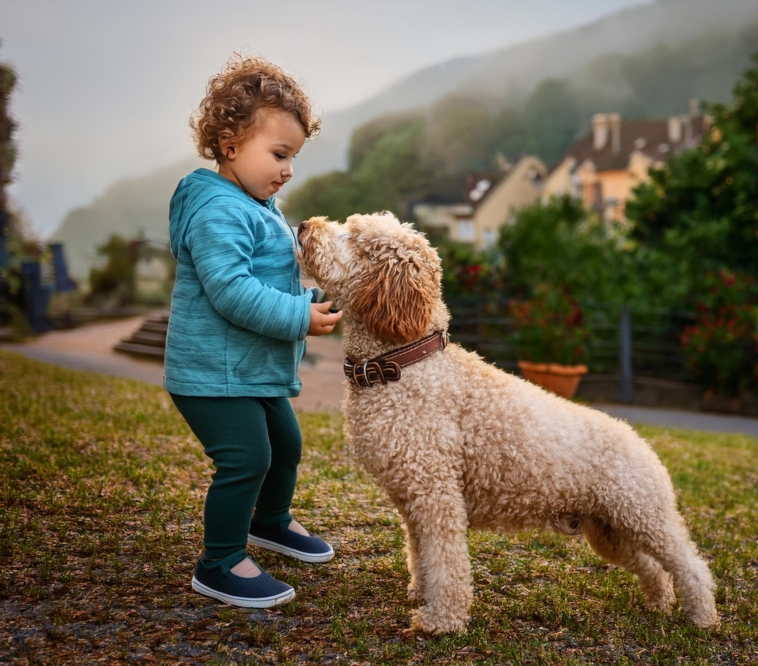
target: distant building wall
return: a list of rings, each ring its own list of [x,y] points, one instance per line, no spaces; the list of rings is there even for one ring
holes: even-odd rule
[[[505,178],[495,184],[479,206],[474,211],[474,234],[473,242],[476,247],[483,249],[493,244],[497,239],[500,227],[511,222],[514,212],[539,200],[542,190],[543,180],[547,172],[546,168],[538,157],[523,157],[512,169]]]
[[[693,102],[689,114],[673,116],[663,120],[622,120],[619,114],[596,114],[593,118],[592,130],[569,149],[564,158],[546,178],[542,196],[544,201],[554,196],[568,195],[581,200],[587,209],[602,213],[607,220],[624,220],[626,202],[631,198],[634,189],[649,178],[649,168],[661,166],[670,156],[695,147],[708,127],[708,119],[700,114],[699,105]]]

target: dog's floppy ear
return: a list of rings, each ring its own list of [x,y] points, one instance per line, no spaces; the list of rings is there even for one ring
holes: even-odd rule
[[[431,322],[433,306],[439,292],[439,260],[435,252],[424,243],[412,248],[391,246],[377,239],[370,246],[363,248],[370,263],[369,270],[361,275],[361,284],[351,302],[352,313],[363,323],[370,334],[384,341],[396,343],[407,343],[424,336]]]

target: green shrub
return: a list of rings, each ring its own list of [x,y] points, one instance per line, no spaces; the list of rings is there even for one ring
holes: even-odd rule
[[[733,395],[742,391],[758,389],[758,283],[750,276],[738,275],[726,269],[707,277],[709,289],[704,292],[702,301],[698,306],[698,323],[683,330],[681,343],[690,366],[705,385],[720,392]]]

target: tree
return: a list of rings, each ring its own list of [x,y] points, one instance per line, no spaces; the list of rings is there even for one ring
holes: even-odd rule
[[[433,174],[433,170],[430,162],[424,158],[422,148],[426,121],[419,117],[410,116],[402,120],[398,120],[382,131],[377,131],[373,124],[356,132],[351,150],[351,162],[354,168],[347,172],[336,172],[310,179],[288,197],[284,207],[287,215],[300,220],[316,215],[325,215],[336,220],[343,220],[353,213],[369,213],[384,210],[389,210],[402,218],[406,213],[406,201],[417,193],[428,191]]]
[[[138,260],[139,245],[137,241],[130,241],[118,235],[112,235],[107,242],[97,248],[98,254],[107,258],[107,262],[102,268],[92,268],[90,272],[91,302],[97,302],[107,299],[112,301],[119,305],[133,304],[135,300],[136,265]]]
[[[490,112],[480,99],[456,95],[442,99],[431,108],[424,138],[424,147],[437,169],[450,173],[457,173],[489,167],[494,154]]]
[[[674,156],[661,168],[650,171],[651,180],[636,189],[632,200],[627,203],[626,213],[633,225],[632,237],[640,242],[644,249],[640,254],[640,264],[654,284],[680,284],[681,297],[692,304],[701,290],[706,275],[728,269],[737,273],[758,277],[758,66],[746,71],[734,88],[732,105],[712,104],[706,106],[711,119],[710,129],[698,148]]]
[[[292,222],[298,222],[314,216],[326,216],[334,220],[344,220],[350,215],[357,212],[360,202],[360,193],[349,174],[345,172],[334,171],[329,173],[311,178],[289,195],[283,205],[284,211]]]
[[[504,225],[500,231],[498,247],[504,259],[504,282],[509,292],[520,297],[532,298],[548,288],[565,290],[578,300],[624,303],[639,297],[643,288],[635,277],[632,252],[621,229],[605,223],[597,216],[587,213],[580,203],[566,196],[552,199],[546,203],[539,202],[518,211],[514,225]]]
[[[349,171],[359,168],[364,158],[371,150],[379,139],[386,133],[421,117],[419,114],[387,114],[366,123],[355,129],[351,137],[348,157]]]
[[[17,79],[14,70],[5,64],[0,64],[0,215],[7,214],[7,203],[5,191],[6,186],[11,182],[11,175],[16,157],[16,152],[13,137],[16,127],[9,110],[10,97],[17,83]],[[0,234],[4,225],[0,222]]]
[[[549,79],[541,84],[531,95],[525,107],[525,116],[528,129],[528,151],[537,155],[548,165],[555,164],[578,137],[578,133],[582,125],[582,115],[578,107],[575,95],[568,82]]]

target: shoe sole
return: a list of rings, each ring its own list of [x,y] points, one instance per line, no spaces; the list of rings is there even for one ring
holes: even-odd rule
[[[248,544],[266,549],[282,554],[290,556],[309,563],[319,563],[331,561],[335,554],[331,546],[329,552],[314,554],[289,548],[280,544],[248,534],[247,540]]]
[[[248,608],[268,608],[290,602],[295,596],[294,588],[274,596],[258,598],[239,597],[223,593],[208,587],[200,582],[193,576],[192,583],[192,589],[196,592],[205,596],[210,597],[223,602],[229,605]]]

